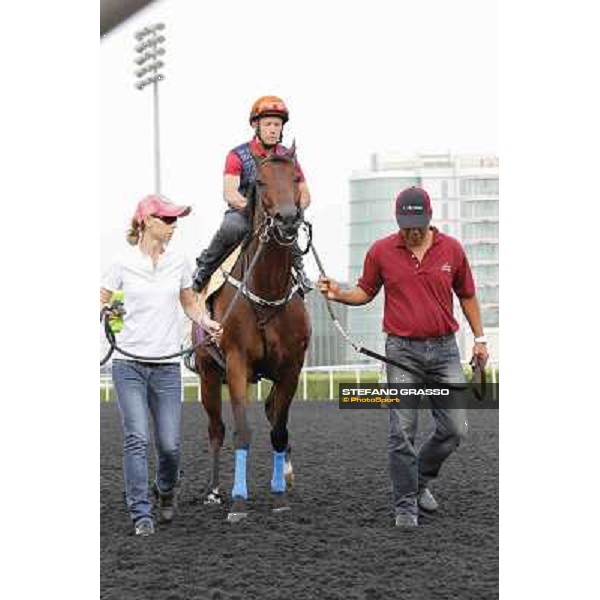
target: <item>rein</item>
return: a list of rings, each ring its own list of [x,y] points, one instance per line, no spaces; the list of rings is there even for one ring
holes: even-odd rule
[[[100,366],[103,366],[109,359],[115,350],[116,350],[123,355],[138,360],[151,361],[157,361],[174,358],[187,355],[192,353],[198,348],[204,344],[204,340],[192,346],[179,352],[162,356],[150,357],[137,355],[126,351],[117,346],[115,334],[110,327],[109,319],[111,310],[110,307],[104,307],[101,312],[100,319],[104,321],[104,330],[106,338],[110,344],[110,348],[106,355],[100,362]]]

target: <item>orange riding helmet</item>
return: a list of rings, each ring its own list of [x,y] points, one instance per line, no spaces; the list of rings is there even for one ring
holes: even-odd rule
[[[250,114],[249,121],[252,126],[254,121],[263,117],[274,116],[282,118],[284,125],[289,119],[289,112],[283,100],[276,96],[262,96],[254,102]]]

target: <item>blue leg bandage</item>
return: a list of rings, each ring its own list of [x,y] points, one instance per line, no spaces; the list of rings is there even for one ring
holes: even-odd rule
[[[235,450],[235,469],[234,484],[232,492],[232,498],[241,497],[245,499],[248,497],[246,479],[246,468],[248,449],[246,448],[240,448]]]
[[[273,452],[273,473],[271,483],[271,490],[276,493],[286,492],[286,485],[284,476],[285,460],[286,452]]]

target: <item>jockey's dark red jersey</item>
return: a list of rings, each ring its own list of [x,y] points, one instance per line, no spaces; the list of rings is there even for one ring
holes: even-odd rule
[[[371,246],[365,258],[362,275],[356,284],[370,296],[375,296],[383,285],[385,293],[383,331],[391,335],[415,338],[435,337],[455,333],[459,327],[453,313],[453,290],[460,299],[474,297],[476,291],[470,266],[461,244],[453,238],[438,231],[432,226],[433,240],[421,263],[407,246],[402,235],[398,232],[377,241]]]

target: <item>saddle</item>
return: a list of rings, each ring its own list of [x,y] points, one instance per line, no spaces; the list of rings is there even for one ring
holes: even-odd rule
[[[217,268],[211,277],[208,283],[200,294],[200,302],[205,304],[205,306],[210,310],[212,318],[212,298],[217,291],[225,284],[226,280],[223,271],[230,273],[232,270],[241,252],[244,242],[241,242],[236,248]]]

